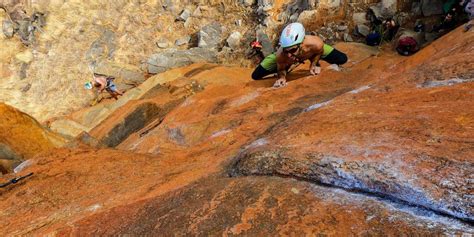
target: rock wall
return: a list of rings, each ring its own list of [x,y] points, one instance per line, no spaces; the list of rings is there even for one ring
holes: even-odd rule
[[[254,25],[250,22],[251,8],[245,8],[235,1],[90,1],[16,1],[19,5],[12,3],[10,9],[21,5],[25,11],[24,16],[28,17],[36,11],[44,13],[47,23],[34,33],[36,39],[26,46],[17,34],[10,39],[1,33],[0,40],[2,49],[0,80],[1,99],[22,109],[42,121],[52,117],[62,115],[87,105],[94,96],[83,89],[82,85],[91,78],[92,71],[105,73],[115,76],[119,79],[119,89],[129,89],[131,85],[141,84],[147,73],[147,58],[168,48],[185,49],[197,44],[197,36],[202,26],[214,22],[219,22],[222,27],[222,42],[218,41],[220,47],[224,46],[225,37],[236,31],[243,34]],[[185,22],[181,20],[180,15],[185,10],[190,13]],[[7,14],[0,9],[0,21],[8,20]],[[189,42],[182,43],[178,42],[184,36],[191,36]]]
[[[473,104],[472,42],[474,35],[459,28],[408,58],[387,50],[374,48],[358,43],[339,43],[335,47],[348,54],[350,61],[339,70],[322,62],[322,74],[310,76],[307,66],[300,66],[288,75],[288,86],[278,89],[269,88],[275,80],[249,81],[251,69],[207,64],[197,64],[168,71],[152,77],[117,101],[84,109],[62,119],[63,124],[75,122],[91,130],[87,139],[96,140],[114,148],[78,145],[43,153],[33,159],[33,164],[18,174],[35,173],[30,178],[0,190],[0,218],[5,224],[0,226],[0,231],[12,236],[25,235],[219,235],[356,235],[472,235],[472,185],[474,121]]]
[[[13,171],[13,168],[25,160],[30,159],[42,152],[65,145],[66,139],[42,127],[35,119],[24,113],[12,107],[2,103],[0,103],[0,169],[1,173],[5,173]]]
[[[308,33],[312,32],[321,36],[330,43],[338,41],[352,41],[352,27],[364,20],[364,13],[368,6],[376,5],[384,14],[406,9],[410,1],[338,1],[279,0],[271,1],[190,0],[186,1],[152,0],[130,1],[98,1],[94,0],[80,1],[46,0],[42,1],[28,0],[3,0],[0,15],[3,34],[0,34],[0,80],[0,99],[22,109],[41,121],[64,115],[88,105],[95,95],[82,89],[82,85],[90,79],[93,72],[116,76],[119,89],[128,90],[143,82],[150,75],[175,67],[203,61],[239,65],[250,65],[244,54],[250,41],[257,38],[263,41],[266,55],[272,51],[282,26],[297,19],[306,25]],[[199,49],[187,50],[194,47]]]

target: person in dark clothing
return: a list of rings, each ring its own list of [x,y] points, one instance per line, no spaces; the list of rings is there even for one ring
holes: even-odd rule
[[[248,59],[252,59],[258,64],[265,58],[263,53],[262,50],[263,47],[261,43],[257,40],[254,41],[250,43],[251,51],[246,54],[247,58]]]
[[[384,42],[385,41],[390,41],[394,38],[397,33],[399,29],[399,24],[397,24],[395,20],[391,18],[389,18],[383,22],[383,34],[382,34]]]
[[[419,47],[417,42],[415,38],[408,36],[407,37],[403,37],[398,40],[396,50],[400,55],[405,56],[409,56],[415,53],[419,50]]]
[[[462,8],[467,15],[468,17],[468,21],[464,26],[464,31],[466,32],[470,30],[474,24],[474,0],[464,0],[460,2],[460,4]]]
[[[456,16],[454,11],[449,11],[445,16],[441,23],[437,25],[434,26],[431,32],[439,33],[444,34],[450,31],[456,27],[457,22],[455,16]]]

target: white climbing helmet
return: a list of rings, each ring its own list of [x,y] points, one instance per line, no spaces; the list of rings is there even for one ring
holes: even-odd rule
[[[305,31],[304,26],[300,23],[292,23],[288,25],[283,29],[280,39],[280,46],[284,48],[290,47],[295,45],[300,44],[303,42],[305,35]]]

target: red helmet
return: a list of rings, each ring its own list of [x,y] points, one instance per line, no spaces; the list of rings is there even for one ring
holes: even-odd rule
[[[255,41],[251,42],[250,46],[253,48],[262,48],[262,46],[260,42],[258,41]]]

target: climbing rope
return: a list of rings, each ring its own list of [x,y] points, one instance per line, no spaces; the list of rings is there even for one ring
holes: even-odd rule
[[[33,175],[33,173],[29,173],[29,174],[23,176],[17,177],[12,179],[6,183],[0,184],[0,188],[4,188],[12,184],[13,184],[17,183],[23,179],[24,179]]]

